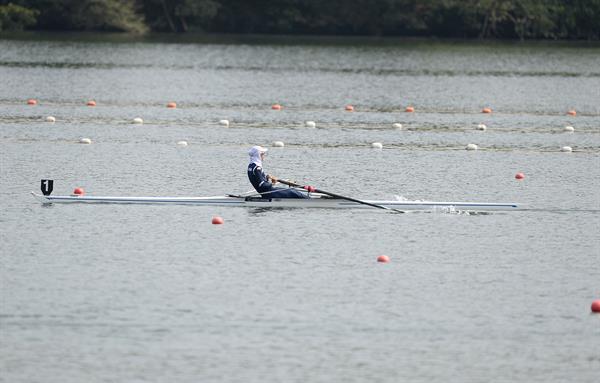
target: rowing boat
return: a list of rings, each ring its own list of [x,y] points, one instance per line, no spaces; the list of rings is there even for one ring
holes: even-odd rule
[[[33,196],[44,204],[67,203],[110,204],[141,204],[174,205],[223,206],[232,206],[264,208],[368,208],[369,206],[344,199],[334,198],[316,193],[312,194],[310,199],[291,199],[265,198],[255,195],[246,196],[242,195],[232,195],[205,197],[135,197],[113,196],[63,195],[64,196],[43,195],[32,192]],[[408,210],[428,210],[440,208],[453,208],[458,210],[471,211],[514,210],[519,208],[518,203],[460,202],[407,201],[385,200],[362,200],[362,202],[379,205],[389,209]]]

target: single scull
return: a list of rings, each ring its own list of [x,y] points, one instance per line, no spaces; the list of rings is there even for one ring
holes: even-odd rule
[[[138,197],[73,195],[57,196],[39,194],[32,192],[33,196],[43,203],[77,203],[100,204],[135,204],[184,205],[215,206],[236,206],[270,208],[369,208],[366,205],[338,198],[333,198],[315,193],[309,199],[276,199],[262,198],[258,196],[236,196],[232,195],[207,197]],[[474,211],[509,210],[515,210],[519,208],[518,203],[448,202],[379,200],[363,200],[366,202],[383,206],[390,209],[407,210],[428,210],[438,208],[454,208],[459,210]]]

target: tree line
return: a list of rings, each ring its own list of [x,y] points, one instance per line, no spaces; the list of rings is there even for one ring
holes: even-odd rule
[[[281,34],[371,36],[416,36],[462,38],[541,39],[577,39],[598,40],[600,36],[600,0],[0,0],[0,30],[119,31],[133,33],[161,32],[184,33],[191,32],[257,34]]]

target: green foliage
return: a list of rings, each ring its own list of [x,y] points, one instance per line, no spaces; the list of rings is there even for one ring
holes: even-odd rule
[[[83,29],[88,30],[103,30],[124,31],[134,33],[143,33],[147,31],[147,28],[140,16],[135,13],[134,6],[134,1],[114,0],[92,0],[82,1],[80,0],[75,2],[78,6],[74,23]]]
[[[517,37],[521,39],[532,37],[537,37],[550,38],[554,37],[555,19],[552,17],[558,2],[551,0],[547,1],[531,0],[527,1],[501,0],[480,0],[477,5],[483,17],[483,21],[480,31],[480,37]]]
[[[23,30],[24,28],[35,24],[39,12],[11,3],[4,5],[0,5],[0,30],[9,30],[13,31],[18,30]]]
[[[575,38],[600,39],[600,0],[568,0],[560,3],[564,3],[559,9],[557,26],[558,32],[557,38]]]
[[[430,36],[460,38],[557,39],[600,39],[600,0],[10,0],[0,0],[0,28],[15,29],[24,28],[74,30],[106,30],[142,33],[148,30],[181,33],[191,31],[231,33],[369,35],[384,36]]]
[[[220,7],[220,2],[211,0],[142,0],[141,2],[148,22],[151,28],[159,31],[186,32],[190,29],[190,25],[196,29],[203,30],[205,26],[217,13]]]
[[[14,2],[39,14],[36,25],[36,29],[65,30],[90,30],[121,31],[135,33],[142,33],[148,30],[142,17],[136,13],[136,5],[135,0],[13,0]]]
[[[553,38],[597,39],[600,31],[600,0],[331,0],[327,1],[317,0],[216,0],[221,6],[211,23],[204,22],[207,30],[228,33],[334,34],[341,35],[424,36],[471,38]]]

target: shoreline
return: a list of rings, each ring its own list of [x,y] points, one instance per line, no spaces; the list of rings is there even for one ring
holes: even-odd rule
[[[213,44],[236,45],[240,44],[255,45],[330,45],[334,46],[355,45],[383,46],[416,45],[453,45],[512,46],[521,47],[534,46],[555,46],[563,48],[600,48],[600,40],[565,40],[531,39],[524,40],[512,39],[487,39],[453,38],[410,36],[381,36],[317,35],[256,34],[193,33],[178,34],[153,32],[145,34],[134,34],[121,32],[57,31],[22,31],[18,32],[0,32],[0,40],[27,41],[63,41],[125,43],[158,43],[181,44]]]

